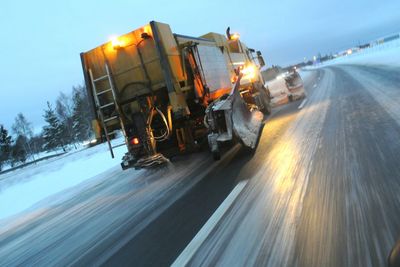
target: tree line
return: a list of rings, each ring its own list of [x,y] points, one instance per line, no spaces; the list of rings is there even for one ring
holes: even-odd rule
[[[85,86],[77,86],[72,88],[72,92],[68,94],[60,92],[53,106],[48,100],[43,115],[45,124],[39,134],[34,134],[32,123],[21,113],[17,114],[10,132],[0,123],[0,172],[3,168],[7,163],[12,167],[30,161],[34,161],[37,154],[46,151],[54,151],[61,150],[65,152],[72,147],[76,149],[78,144],[92,137],[93,135],[91,124],[93,118],[86,89]]]

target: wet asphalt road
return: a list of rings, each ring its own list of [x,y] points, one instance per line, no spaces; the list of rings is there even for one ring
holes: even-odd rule
[[[399,119],[400,73],[398,69],[374,68],[347,66],[327,68],[321,71],[321,78],[314,90],[310,92],[306,106],[291,119],[289,128],[265,155],[264,168],[255,173],[230,210],[219,223],[189,263],[194,266],[385,266],[387,255],[400,233],[400,128]]]
[[[213,163],[206,152],[178,160],[165,169],[148,172],[130,170],[123,172],[116,168],[101,176],[81,193],[45,210],[40,210],[0,234],[0,266],[26,265],[30,266],[69,265],[84,266],[93,265],[120,266],[168,266],[176,259],[239,181],[249,181],[234,202],[189,261],[194,266],[385,266],[386,258],[400,231],[400,68],[341,66],[315,70],[306,83],[307,101],[302,109],[297,109],[301,101],[277,108],[267,122],[257,152],[251,157],[237,145],[228,151],[221,162]]]

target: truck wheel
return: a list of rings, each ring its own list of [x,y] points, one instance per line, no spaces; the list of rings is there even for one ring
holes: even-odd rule
[[[125,170],[129,168],[128,166],[125,166],[122,162],[121,165],[122,170]]]
[[[264,103],[264,107],[265,106],[263,110],[263,113],[266,115],[270,115],[272,111],[272,108],[270,102],[266,103]]]
[[[269,90],[267,93],[267,89],[263,89],[259,90],[262,102],[264,107],[263,108],[261,111],[266,115],[270,115],[272,111],[272,109],[270,101]]]
[[[213,158],[216,162],[217,161],[220,160],[221,156],[221,154],[219,150],[215,151],[212,152]]]
[[[211,152],[214,160],[219,160],[221,157],[219,146],[217,140],[218,135],[216,133],[212,133],[208,135],[208,141]]]

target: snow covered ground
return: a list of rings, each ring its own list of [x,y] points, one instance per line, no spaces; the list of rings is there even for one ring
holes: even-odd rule
[[[58,154],[62,154],[64,153],[62,149],[58,150],[50,151],[45,151],[35,154],[32,156],[28,156],[27,160],[23,163],[19,162],[16,162],[13,166],[9,161],[3,164],[1,172],[9,172],[7,171],[14,168],[19,168],[32,164],[34,164],[35,161],[39,161],[42,159],[52,157],[57,155]]]
[[[390,42],[389,42],[362,50],[362,51],[345,56],[334,59],[312,67],[308,67],[308,69],[313,69],[321,67],[339,64],[344,64],[367,65],[379,65],[400,66],[400,40],[395,40]]]
[[[64,147],[66,149],[59,148],[49,151],[44,151],[37,153],[32,156],[28,156],[25,162],[24,163],[18,162],[17,162],[12,166],[10,162],[7,162],[3,165],[2,172],[0,172],[0,176],[3,172],[7,172],[11,169],[13,169],[22,168],[40,161],[46,159],[69,152],[72,153],[77,152],[77,150],[81,150],[86,148],[90,143],[90,141],[86,141],[81,143],[70,144]]]
[[[82,176],[83,181],[77,181],[78,184],[47,197],[34,205],[30,209],[0,222],[0,266],[68,266],[73,265],[88,266],[99,266],[137,236],[147,227],[172,205],[208,175],[222,161],[214,162],[207,151],[178,157],[172,162],[156,169],[138,171],[133,168],[123,171],[119,165],[119,159],[114,160],[114,166],[100,174],[90,178],[88,174],[86,179]],[[99,148],[88,149],[87,158],[83,159],[90,167],[107,164],[110,159],[106,148]],[[241,146],[236,146],[225,155],[231,158],[239,151]],[[176,230],[169,228],[171,234]]]
[[[120,161],[127,148],[123,146],[114,149],[115,159],[111,158],[107,144],[101,144],[96,146],[78,151],[74,151],[58,157],[42,161],[35,164],[0,175],[0,220],[5,219],[24,211],[28,211],[33,205],[43,199],[67,189],[75,186],[107,170],[120,164]],[[124,141],[121,139],[113,141],[116,145]],[[47,203],[41,203],[42,206]]]

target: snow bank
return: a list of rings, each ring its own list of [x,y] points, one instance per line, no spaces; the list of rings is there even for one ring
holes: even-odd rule
[[[0,220],[21,212],[29,208],[39,201],[47,197],[74,186],[115,166],[119,165],[122,157],[126,151],[126,147],[122,146],[114,149],[115,159],[111,158],[107,144],[101,144],[94,147],[75,152],[71,152],[62,156],[48,160],[43,161],[36,164],[1,175],[0,176]],[[113,141],[117,144],[124,142],[122,139]]]
[[[400,40],[393,41],[365,49],[353,54],[337,58],[323,63],[316,66],[311,67],[307,68],[310,69],[339,64],[345,64],[368,65],[385,65],[396,66],[400,67]]]

